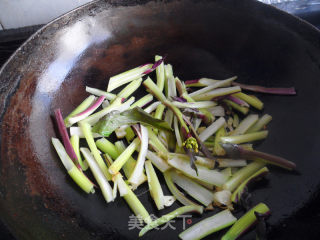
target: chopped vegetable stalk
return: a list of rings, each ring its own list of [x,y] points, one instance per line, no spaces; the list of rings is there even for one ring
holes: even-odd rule
[[[227,104],[229,106],[241,113],[245,115],[249,112],[249,108],[247,107],[241,106],[238,104],[232,101],[225,99],[222,101]]]
[[[110,167],[113,162],[113,160],[109,154],[105,153],[104,155],[103,153],[103,157],[106,163],[107,167]]]
[[[269,213],[263,214],[259,213],[255,211],[254,213],[257,219],[256,232],[256,239],[259,240],[267,240],[267,228],[265,219],[269,216]]]
[[[201,79],[197,79],[189,80],[185,81],[185,85],[188,87],[204,87],[208,86],[212,84],[214,84],[220,81],[221,80],[217,80],[208,78],[199,78]]]
[[[118,139],[124,138],[126,135],[126,129],[130,126],[126,125],[123,125],[114,130],[115,133]]]
[[[242,93],[237,93],[233,94],[234,96],[239,98],[246,102],[252,106],[260,110],[264,109],[263,108],[263,103],[256,97],[251,96],[241,92]]]
[[[165,67],[165,93],[168,98],[171,96],[172,92],[176,93],[176,91],[171,91],[171,93],[168,92],[170,91],[169,88],[170,88],[169,86],[169,82],[170,80],[168,79],[174,80],[172,65],[168,64],[166,64]],[[175,90],[175,83],[171,86],[172,88],[174,84],[174,88]]]
[[[194,177],[192,180],[197,183],[209,190],[211,191],[215,189],[215,185],[213,184],[204,182],[198,179],[194,179]],[[208,204],[207,208],[210,207],[210,205],[212,205],[212,204],[209,205]]]
[[[208,108],[213,107],[217,105],[215,102],[211,101],[207,101],[191,102],[186,102],[184,103],[176,101],[173,101],[172,104],[177,107],[180,108]]]
[[[97,147],[102,151],[105,153],[109,154],[112,158],[112,159],[116,159],[119,155],[116,146],[108,140],[104,138],[101,138],[95,142]]]
[[[94,193],[94,185],[84,174],[84,173],[79,170],[72,161],[66,151],[61,142],[56,138],[52,138],[52,143],[61,161],[68,172],[68,173],[72,178],[74,181],[81,189],[87,193]]]
[[[204,100],[211,100],[214,98],[239,92],[241,91],[241,88],[239,87],[226,87],[228,88],[223,88],[215,89],[209,92],[208,92],[198,95],[193,96],[193,99],[197,101]]]
[[[243,167],[247,165],[247,161],[243,159],[229,159],[223,158],[225,159],[217,159],[219,166],[220,167],[222,168],[227,167]]]
[[[82,122],[85,120],[83,120],[79,122],[79,125],[85,137],[91,152],[92,152],[93,155],[100,168],[104,174],[107,179],[107,180],[111,180],[111,176],[108,171],[108,169],[101,156],[99,150],[98,150],[93,138],[92,134],[91,127],[87,122]]]
[[[203,182],[213,184],[219,187],[220,187],[225,183],[227,179],[226,176],[215,170],[210,170],[205,167],[196,164],[196,166],[198,170],[198,176],[192,167],[190,165],[188,160],[184,158],[178,157],[174,157],[169,159],[168,162],[171,166],[179,170],[185,174],[187,176],[193,178],[198,179]]]
[[[156,69],[157,85],[162,92],[164,88],[165,78],[165,72],[163,60],[161,63]],[[161,60],[163,59],[162,57],[157,55],[156,57],[155,55],[155,60],[156,62]]]
[[[188,199],[175,185],[172,180],[171,174],[170,174],[172,170],[169,170],[163,173],[167,185],[170,191],[177,200],[181,203],[186,206],[191,205],[201,206],[196,203]]]
[[[69,156],[78,168],[81,169],[81,167],[78,161],[77,156],[71,144],[67,130],[64,124],[64,119],[63,121],[62,115],[60,109],[56,109],[55,112],[55,116],[57,123],[60,135],[61,135],[65,149]]]
[[[121,174],[119,173],[117,173],[114,178],[115,180],[115,182],[117,182],[118,189],[121,197],[126,196],[124,195],[128,194],[127,184],[125,184],[125,181],[124,183],[123,178]]]
[[[230,79],[222,80],[209,85],[209,86],[202,88],[201,89],[189,94],[190,97],[196,98],[198,96],[213,90],[214,89],[219,88],[223,86],[230,86],[232,82],[235,79],[231,78]]]
[[[159,101],[153,103],[152,104],[144,109],[145,112],[150,114],[152,112],[155,110],[156,110],[157,106],[162,103]]]
[[[226,128],[229,129],[230,133],[229,131],[228,135],[231,135],[234,130],[232,126],[233,124],[233,118],[231,117],[229,117],[226,124]]]
[[[197,131],[197,130],[200,126],[202,122],[202,119],[200,118],[195,118],[193,122],[193,126],[196,131]]]
[[[182,147],[183,143],[182,144],[182,139],[180,133],[178,125],[178,121],[176,117],[174,117],[174,129],[176,138],[177,144],[179,147]]]
[[[124,125],[132,125],[138,123],[146,124],[146,125],[154,127],[158,129],[167,130],[171,131],[172,130],[168,123],[162,120],[153,117],[138,107],[127,110],[121,113],[115,111],[110,113],[97,123],[94,126],[92,130],[102,135],[107,137],[116,129]]]
[[[225,116],[225,111],[223,107],[221,106],[215,106],[215,107],[208,109],[213,115],[217,117],[221,117]]]
[[[99,186],[106,201],[109,202],[114,201],[113,195],[112,193],[112,189],[108,181],[105,176],[102,172],[88,148],[80,148],[81,152],[85,158]]]
[[[170,172],[173,182],[176,184],[185,191],[192,197],[205,206],[207,206],[213,202],[213,193],[205,188],[199,184],[184,176],[173,171]]]
[[[232,175],[232,169],[229,167],[225,168],[219,172],[223,174],[227,177],[228,180]]]
[[[239,126],[239,118],[237,114],[235,112],[233,115],[233,120],[234,118],[232,125],[234,126],[232,127],[236,127],[235,128]]]
[[[223,189],[228,190],[232,192],[246,179],[254,173],[260,169],[264,167],[265,164],[263,163],[257,162],[253,162],[242,168],[238,171],[223,185]]]
[[[173,76],[173,68],[171,64],[166,64],[165,67],[165,76],[167,79],[172,76]]]
[[[126,135],[125,136],[127,141],[130,142],[135,138],[135,134],[131,127],[128,127],[124,130],[126,131]]]
[[[231,210],[233,210],[233,207],[231,201],[231,192],[228,190],[223,190],[219,191],[216,191],[213,195],[214,205],[221,207],[226,207]]]
[[[243,89],[256,92],[267,93],[271,94],[288,95],[295,95],[296,93],[296,92],[294,87],[288,88],[270,88],[254,85],[240,84],[242,83],[233,82],[232,84],[236,86],[240,86]]]
[[[85,110],[72,117],[69,118],[69,124],[70,126],[77,122],[78,122],[84,119],[94,112],[97,108],[101,105],[105,98],[104,96],[100,96],[97,100],[96,102],[95,102]]]
[[[109,171],[111,174],[115,174],[119,172],[119,171],[128,160],[136,149],[139,146],[140,142],[139,138],[134,139],[131,144],[119,155],[111,166],[110,165]]]
[[[195,212],[199,214],[202,214],[203,210],[203,207],[201,206],[190,205],[188,206],[181,207],[167,214],[166,214],[145,226],[139,233],[139,237],[143,236],[145,233],[163,224],[164,224],[177,217],[188,212]]]
[[[266,213],[270,214],[270,210],[264,203],[260,203],[251,209],[244,215],[234,223],[234,224],[228,231],[221,239],[222,240],[234,240],[236,239],[249,229],[252,225],[254,225],[257,220],[256,216],[255,216],[254,212],[262,213],[262,214]]]
[[[105,98],[109,100],[113,100],[117,97],[116,94],[108,93],[110,92],[103,91],[99,89],[93,88],[86,86],[86,92],[87,92],[96,96],[105,96]]]
[[[233,156],[244,158],[252,160],[261,161],[266,163],[271,164],[290,170],[292,170],[296,168],[296,164],[283,158],[270,154],[253,150],[247,150],[240,146],[235,144],[226,143],[222,144],[228,155]]]
[[[75,153],[77,156],[78,161],[83,171],[87,170],[88,169],[88,165],[86,161],[82,161],[81,155],[80,153],[80,149],[79,145],[80,139],[78,135],[72,135],[70,139],[71,144],[75,152]]]
[[[174,203],[176,199],[175,198],[174,196],[164,196],[164,206],[169,207]]]
[[[102,108],[106,108],[106,107],[110,106],[110,102],[108,100],[104,100],[102,104]]]
[[[237,128],[233,131],[231,135],[240,135],[246,133],[250,127],[254,125],[258,120],[258,114],[251,114],[246,117],[246,118],[242,120]]]
[[[155,134],[149,126],[148,129],[149,143],[156,152],[161,156],[167,156],[168,152],[167,148],[166,148]]]
[[[226,131],[224,126],[222,126],[222,128],[221,126],[217,132],[216,132],[214,140],[213,153],[218,156],[223,156],[225,155],[225,151],[221,146],[219,143],[220,143],[221,137],[225,136],[226,135]]]
[[[153,63],[155,64],[145,64],[136,68],[117,75],[113,77],[110,78],[107,91],[110,92],[120,86],[143,76],[150,73],[156,69],[162,63],[164,59],[163,58]]]
[[[123,196],[125,200],[131,209],[137,217],[142,219],[146,224],[148,224],[152,222],[152,220],[149,214],[143,205],[137,197],[130,188],[125,182],[122,177],[121,178],[117,178],[118,184],[118,185],[125,186],[125,187],[127,190],[127,194],[126,194]]]
[[[168,109],[165,114],[164,120],[168,123],[171,128],[172,125],[174,116],[172,111]]]
[[[165,109],[165,106],[163,104],[159,104],[156,109],[156,111],[154,116],[156,119],[160,119],[161,121],[163,113]]]
[[[233,95],[227,95],[226,98],[235,103],[243,107],[250,107],[248,103],[237,97]]]
[[[262,168],[254,173],[254,174],[249,177],[239,185],[235,191],[233,193],[231,197],[231,201],[235,203],[236,203],[239,201],[240,201],[242,195],[247,187],[250,182],[251,184],[251,182],[264,177],[265,176],[269,173],[269,169],[266,167],[264,167]]]
[[[158,156],[154,153],[150,151],[147,151],[147,156],[146,154],[147,159],[151,160],[152,163],[162,172],[164,172],[171,168],[171,166],[167,164],[167,162],[162,159],[162,158]]]
[[[116,199],[117,195],[118,183],[116,180],[114,180],[113,191],[112,190],[113,199]]]
[[[104,100],[102,103],[102,108],[106,108],[106,107],[110,106],[110,102],[108,100]]]
[[[183,240],[192,240],[201,239],[213,233],[221,230],[230,226],[236,222],[237,220],[228,209],[225,210],[220,212],[199,222],[186,230],[179,234],[179,237]]]
[[[146,71],[152,68],[152,64],[145,64],[141,66],[140,66],[122,73],[112,77],[109,80],[107,91],[108,92],[110,92],[119,87],[125,84],[141,77],[144,76]]]
[[[238,145],[245,149],[248,150],[253,150],[253,144],[245,143],[247,144],[240,144]]]
[[[183,143],[184,146],[188,149],[193,149],[196,153],[198,150],[198,146],[197,142],[191,135],[188,127],[184,121],[183,116],[179,109],[176,107],[169,101],[166,98],[163,94],[150,78],[146,79],[143,83],[153,95],[172,111],[176,116],[179,121],[182,130],[184,135],[185,140],[186,139]]]
[[[95,100],[96,99],[95,96],[91,95],[88,97],[77,107],[64,119],[64,124],[65,122],[66,127],[70,127],[71,125],[69,123],[69,119],[74,116],[80,113],[89,107]]]
[[[198,79],[190,80],[185,81],[186,86],[189,87],[204,87],[212,85],[217,83],[223,81],[223,80],[219,80],[208,78],[202,78]],[[231,85],[231,83],[227,81],[226,83],[225,81],[225,85],[221,85],[220,87],[226,87]],[[237,79],[237,76],[233,76],[233,77],[224,80],[233,80],[231,81],[233,81]]]
[[[194,162],[200,165],[204,166],[210,169],[213,169],[215,165],[215,160],[208,158],[204,157],[196,156],[196,161]]]
[[[132,109],[136,107],[141,107],[141,108],[148,104],[149,103],[153,100],[153,96],[150,94],[148,94],[138,100],[134,103],[131,105],[129,109]]]
[[[219,118],[219,119],[214,122],[202,132],[199,135],[200,140],[203,141],[207,140],[210,136],[211,136],[226,123],[224,118],[222,117]]]
[[[170,65],[165,65],[166,71],[166,78],[164,84],[165,93],[167,98],[170,99],[175,96],[177,96],[177,92],[176,85],[172,70],[172,66]],[[170,71],[172,72],[168,73],[167,74],[167,69],[170,68],[169,72]]]
[[[200,165],[204,166],[210,169],[213,169],[215,165],[215,160],[208,158],[199,156],[195,156],[196,159],[195,162]],[[185,154],[177,153],[169,153],[169,157],[171,158],[176,156],[179,157],[187,159],[189,159],[189,156]]]
[[[169,99],[177,96],[176,86],[175,79],[173,76],[169,78],[168,79],[168,92],[167,96]]]
[[[109,107],[107,107],[95,113],[83,120],[81,121],[85,121],[91,125],[93,125],[99,121],[102,118],[109,113],[113,111],[119,111],[121,112],[127,110],[134,101],[135,99],[136,98],[132,97],[124,103],[122,105],[122,98],[116,98]]]
[[[175,142],[174,134],[171,132],[165,131],[161,131],[160,136],[164,138],[166,143],[167,143],[167,147],[171,150],[175,148],[176,140]],[[168,109],[165,114],[164,119],[169,125],[171,127],[173,122],[174,116],[172,111]],[[174,130],[174,127],[173,128]]]
[[[260,118],[259,119],[253,126],[249,128],[247,132],[249,133],[256,132],[260,130],[272,120],[272,116],[268,115],[270,114],[266,114],[264,115]]]
[[[143,173],[143,168],[146,156],[148,149],[148,132],[147,128],[142,125],[140,125],[141,132],[140,143],[141,141],[140,148],[140,149],[138,157],[137,162],[134,169],[132,174],[129,179],[129,181],[135,189],[138,186],[139,180],[141,177]]]
[[[69,128],[70,132],[70,136],[73,137],[71,136],[76,135],[80,138],[85,138],[85,137],[80,127],[71,127]],[[93,133],[93,137],[96,138],[102,137],[101,135],[97,133]]]
[[[158,136],[160,140],[165,146],[168,150],[168,140],[169,140],[171,139],[167,139],[167,137],[164,131],[160,131],[158,134]],[[171,135],[172,134],[168,134],[169,138]],[[155,128],[154,131],[156,130]]]
[[[224,143],[229,143],[238,144],[245,143],[253,141],[261,140],[267,137],[268,133],[268,131],[264,130],[266,131],[262,131],[251,133],[249,133],[241,135],[233,136],[229,136],[221,137],[221,142]]]
[[[129,179],[134,169],[136,164],[136,160],[132,157],[129,157],[129,158],[123,166],[122,168],[124,172],[127,179]],[[126,149],[125,144],[122,142],[124,141],[117,141],[115,144],[116,147],[118,152],[118,156]],[[146,175],[143,173],[139,180],[139,185],[146,181],[147,179]]]
[[[140,86],[142,82],[142,78],[141,78],[134,80],[123,89],[117,94],[118,97],[127,98],[133,94]]]
[[[215,145],[214,142],[209,141],[205,141],[204,144],[205,146],[211,150],[213,149]]]
[[[174,80],[176,81],[176,85],[178,89],[180,96],[187,100],[187,102],[196,102],[188,93],[186,89],[184,84],[177,78]],[[204,108],[199,109],[199,110],[202,114],[202,116],[201,116],[205,124],[210,124],[214,119],[214,117],[211,112]]]
[[[164,208],[164,197],[162,189],[158,178],[150,160],[149,160],[145,162],[145,167],[148,180],[148,183],[151,196],[153,199],[155,203],[158,210],[160,210]]]

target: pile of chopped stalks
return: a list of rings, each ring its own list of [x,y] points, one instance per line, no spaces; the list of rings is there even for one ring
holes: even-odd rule
[[[295,95],[295,88],[268,88],[235,83],[237,77],[221,80],[205,78],[183,82],[174,76],[172,66],[164,63],[164,59],[156,55],[154,64],[145,64],[110,78],[107,91],[86,87],[86,91],[91,94],[63,120],[60,109],[55,110],[55,115],[62,142],[57,138],[52,138],[52,142],[65,168],[76,184],[87,193],[95,193],[95,188],[99,188],[107,202],[114,201],[118,194],[123,197],[136,216],[140,217],[146,225],[140,232],[140,236],[178,216],[190,212],[201,214],[204,210],[221,209],[217,214],[203,220],[180,233],[180,239],[200,239],[212,233],[231,226],[222,238],[224,240],[236,239],[246,230],[269,213],[269,209],[265,204],[261,203],[253,207],[238,220],[232,213],[233,209],[244,202],[248,193],[248,184],[262,178],[270,172],[266,165],[272,164],[290,170],[295,169],[295,164],[283,158],[259,151],[253,150],[253,143],[268,137],[266,126],[273,118],[267,114],[261,115],[250,113],[250,107],[263,110],[263,103],[255,96],[242,92],[244,90],[275,94]],[[147,211],[133,191],[147,181],[151,196],[158,210],[171,206],[177,199],[183,206],[153,221]],[[165,196],[158,177],[160,171],[163,175],[172,196]],[[142,84],[148,93],[137,100],[132,95]],[[90,168],[95,180],[91,181],[83,172]],[[114,132],[119,141],[112,142],[109,137]],[[117,94],[111,92],[119,87],[128,84]],[[87,146],[80,146],[80,138],[85,138]],[[150,75],[155,69],[156,83],[151,79]],[[134,151],[138,152],[136,160],[133,156]]]

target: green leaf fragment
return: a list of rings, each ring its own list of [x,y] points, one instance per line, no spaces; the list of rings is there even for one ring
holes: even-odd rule
[[[121,113],[117,111],[114,111],[106,115],[103,119],[98,122],[93,126],[92,131],[100,134],[107,137],[114,131],[119,127],[125,125],[132,125],[138,123],[140,123],[157,128],[158,129],[172,131],[172,130],[168,123],[162,120],[154,118],[139,107],[135,107],[135,108],[127,110]]]

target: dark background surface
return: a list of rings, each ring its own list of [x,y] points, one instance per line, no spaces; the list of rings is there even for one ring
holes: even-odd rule
[[[6,30],[0,32],[0,68],[5,62],[18,47],[31,35],[38,29],[42,26],[34,26],[20,29]],[[279,4],[276,6],[299,17],[309,22],[318,28],[320,28],[320,4],[313,4],[300,6],[294,5],[290,2],[285,4]],[[5,240],[13,240],[15,239],[10,233],[4,225],[4,224],[0,222],[0,239]],[[315,205],[313,206],[307,205],[304,210],[308,216],[313,215],[317,218],[320,214],[320,207]],[[301,215],[300,217],[302,218],[305,216]],[[306,225],[304,229],[308,229]],[[301,1],[305,3],[307,1]],[[310,229],[311,232],[314,229]],[[312,202],[317,202],[316,200]],[[309,214],[312,212],[314,214]]]

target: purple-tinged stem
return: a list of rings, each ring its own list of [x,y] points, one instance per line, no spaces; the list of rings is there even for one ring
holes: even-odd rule
[[[71,144],[67,130],[65,126],[63,118],[60,109],[57,109],[53,112],[55,112],[55,116],[57,123],[60,135],[61,135],[65,149],[69,156],[75,164],[79,169],[82,169],[78,161],[77,157]]]
[[[231,84],[235,86],[239,86],[243,89],[251,91],[265,93],[283,95],[295,95],[296,93],[295,89],[294,87],[286,88],[272,88],[255,85],[250,85],[234,82]]]
[[[240,105],[241,106],[245,107],[249,107],[249,104],[242,100],[238,98],[231,95],[227,95],[226,98],[227,99],[229,99],[231,101],[235,102],[235,103]]]
[[[223,143],[222,146],[225,150],[229,156],[235,157],[246,158],[252,160],[260,160],[269,164],[277,165],[277,166],[290,170],[292,170],[296,168],[296,164],[292,162],[281,157],[277,156],[271,154],[253,150],[247,150],[236,144],[228,143]]]
[[[154,63],[152,67],[149,69],[148,69],[144,72],[142,73],[144,74],[148,74],[152,72],[164,61],[165,57],[162,58]],[[144,66],[143,64],[142,66]]]

